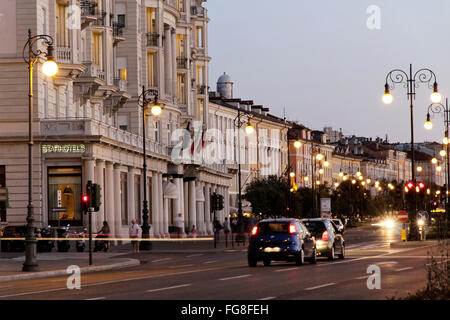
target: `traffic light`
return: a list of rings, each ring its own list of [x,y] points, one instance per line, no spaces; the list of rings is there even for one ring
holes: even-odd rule
[[[410,190],[412,190],[414,187],[414,183],[411,181],[410,180],[407,184],[407,188]]]
[[[211,210],[214,211],[218,210],[218,198],[216,193],[213,193],[211,196]]]
[[[217,210],[222,210],[224,207],[224,198],[223,196],[219,194],[217,200],[218,204],[217,202]]]
[[[438,207],[439,203],[436,201],[435,200],[432,204],[433,211],[434,209],[435,211]]]
[[[403,186],[404,185],[400,184],[395,187],[395,197],[398,199],[402,199],[402,196]]]
[[[87,195],[83,195],[82,198],[82,211],[86,213],[87,213],[90,206],[89,196]]]
[[[91,203],[93,208],[94,208],[93,212],[97,212],[100,210],[101,200],[101,188],[99,184],[93,184],[91,190],[91,199],[92,199]]]
[[[419,189],[422,190],[425,188],[425,183],[421,182],[418,184]]]

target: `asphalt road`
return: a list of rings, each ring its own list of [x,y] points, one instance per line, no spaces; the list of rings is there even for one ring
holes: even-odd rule
[[[111,299],[150,300],[271,300],[340,299],[363,300],[384,299],[394,297],[403,297],[425,286],[426,280],[425,266],[429,247],[399,248],[391,249],[388,244],[389,240],[398,239],[398,229],[389,231],[382,228],[358,228],[349,230],[344,234],[347,244],[346,259],[330,262],[325,259],[319,259],[316,265],[295,266],[293,263],[273,262],[271,266],[265,268],[260,262],[256,268],[247,267],[246,248],[236,247],[225,252],[185,253],[144,253],[138,254],[142,264],[136,267],[106,272],[81,275],[81,289],[68,290],[66,285],[67,277],[60,277],[0,283],[0,300],[19,299],[46,299],[107,300]],[[368,289],[367,279],[370,275],[367,268],[372,265],[377,265],[380,269],[381,289]]]

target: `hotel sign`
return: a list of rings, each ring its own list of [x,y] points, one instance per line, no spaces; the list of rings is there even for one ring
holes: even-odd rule
[[[86,150],[86,146],[83,144],[67,144],[63,145],[59,144],[43,144],[41,148],[43,154],[44,153],[84,153]]]

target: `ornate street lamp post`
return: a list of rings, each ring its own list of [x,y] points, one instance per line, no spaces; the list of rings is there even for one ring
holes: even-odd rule
[[[38,61],[40,56],[44,56],[46,59],[42,67],[42,72],[48,76],[53,76],[58,72],[58,67],[56,63],[53,59],[53,38],[50,36],[45,34],[32,36],[31,29],[28,29],[28,38],[23,50],[23,60],[27,63],[29,72],[29,89],[28,93],[29,113],[28,123],[29,127],[28,156],[28,191],[27,220],[25,242],[26,247],[25,256],[25,261],[23,265],[22,271],[29,272],[39,271],[39,269],[36,258],[37,246],[37,241],[35,236],[34,215],[34,208],[32,202],[32,184],[33,180],[32,165],[33,167],[32,151],[34,142],[33,139],[33,72],[34,66]],[[38,49],[36,51],[33,47],[39,40],[43,40],[47,46],[47,53]],[[27,56],[25,50],[29,50]]]
[[[414,135],[413,112],[414,105],[413,103],[416,93],[416,88],[421,83],[428,84],[428,87],[433,90],[430,98],[433,103],[440,103],[441,99],[441,96],[438,91],[438,87],[435,73],[429,69],[424,68],[413,73],[412,66],[410,63],[409,74],[404,71],[399,69],[395,69],[389,72],[386,77],[385,92],[382,99],[385,104],[391,104],[393,100],[390,90],[395,88],[395,84],[403,84],[407,90],[407,96],[410,101],[410,112],[411,134],[411,159],[412,165],[411,164],[412,181],[416,186],[415,166],[414,141]],[[414,201],[413,210],[409,211],[410,230],[408,240],[418,240],[418,231],[416,223],[417,205],[417,200],[416,193],[413,193]]]
[[[140,242],[140,249],[147,251],[151,249],[151,244],[149,240],[150,236],[150,226],[148,222],[149,218],[149,213],[147,197],[147,174],[146,153],[146,125],[145,127],[146,119],[146,112],[149,104],[153,101],[154,102],[151,108],[151,114],[154,116],[158,116],[161,114],[162,110],[158,103],[158,91],[153,89],[145,89],[145,86],[142,87],[142,92],[138,99],[138,104],[142,109],[142,117],[143,139],[143,184],[144,182],[143,189],[144,196],[142,214],[142,240],[144,240]]]
[[[450,115],[450,111],[448,103],[448,98],[446,98],[446,102],[445,106],[440,103],[435,103],[431,104],[428,108],[427,116],[427,120],[424,125],[425,129],[431,130],[433,126],[431,120],[431,114],[443,113],[444,117],[445,135],[443,143],[445,146],[445,155],[440,155],[446,157],[446,169],[445,173],[446,175],[445,179],[446,188],[445,219],[446,222],[448,218],[449,206],[449,198],[450,174],[450,168],[449,143]]]
[[[238,150],[239,148],[238,157],[238,221],[239,237],[242,237],[244,231],[242,205],[242,194],[241,171],[241,156],[240,149],[241,151],[240,140],[240,129],[246,124],[245,130],[246,134],[250,135],[254,132],[254,128],[251,123],[252,115],[245,113],[247,117],[247,121],[241,119],[242,112],[240,108],[238,108],[238,115],[234,120],[234,124],[237,129],[238,127]]]

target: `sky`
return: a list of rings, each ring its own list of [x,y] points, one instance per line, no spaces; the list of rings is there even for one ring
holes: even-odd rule
[[[411,63],[414,71],[424,68],[430,69],[436,74],[439,90],[444,99],[450,94],[450,1],[446,0],[320,0],[208,0],[206,4],[210,21],[208,32],[210,64],[209,79],[211,90],[215,91],[218,77],[225,72],[232,77],[234,84],[234,97],[253,100],[255,104],[261,104],[270,108],[270,113],[282,117],[285,113],[287,120],[295,120],[311,129],[320,130],[327,126],[342,130],[345,135],[388,138],[390,142],[411,142],[410,109],[405,87],[398,85],[391,91],[395,101],[390,105],[384,105],[381,100],[387,75],[392,69],[401,69],[408,73]],[[423,126],[430,101],[431,89],[425,84],[419,84],[414,102],[414,119],[415,141],[441,141],[444,134],[444,119],[442,113],[432,116],[433,130],[427,131]],[[379,16],[372,10],[368,11],[372,5],[379,9]]]

